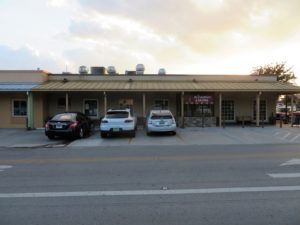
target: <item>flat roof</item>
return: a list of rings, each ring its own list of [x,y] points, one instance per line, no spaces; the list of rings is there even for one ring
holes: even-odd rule
[[[0,83],[0,92],[18,92],[29,91],[33,88],[37,86],[39,84],[14,84]]]

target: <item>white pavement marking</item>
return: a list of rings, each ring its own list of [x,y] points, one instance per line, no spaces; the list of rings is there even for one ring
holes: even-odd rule
[[[300,134],[298,135],[297,135],[291,139],[289,140],[291,141],[295,141],[299,136],[300,138]]]
[[[286,139],[291,133],[289,132],[284,136],[283,135],[282,139]]]
[[[6,169],[9,169],[13,167],[14,166],[8,165],[0,165],[0,172],[2,172]]]
[[[300,165],[300,159],[295,158],[293,159],[292,159],[288,161],[287,161],[284,163],[280,164],[280,166],[284,166],[295,165]]]
[[[298,178],[300,177],[300,173],[274,173],[270,174],[266,174],[272,177],[273,178]]]
[[[271,186],[267,187],[243,187],[221,188],[195,189],[185,189],[163,190],[134,190],[112,191],[92,191],[70,192],[49,192],[27,193],[0,193],[0,198],[34,198],[49,197],[47,198],[54,197],[79,197],[100,196],[98,197],[107,196],[141,196],[145,195],[149,196],[154,195],[175,195],[198,194],[208,194],[231,193],[244,193],[267,192],[277,192],[296,191],[300,191],[300,186]]]

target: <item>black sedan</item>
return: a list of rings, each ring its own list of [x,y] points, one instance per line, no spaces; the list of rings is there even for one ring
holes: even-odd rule
[[[67,112],[65,113],[61,113],[56,115],[49,120],[45,125],[45,134],[49,139],[53,139],[58,136],[58,137],[75,138],[82,138],[90,133],[91,129],[91,122],[90,118],[79,112]]]

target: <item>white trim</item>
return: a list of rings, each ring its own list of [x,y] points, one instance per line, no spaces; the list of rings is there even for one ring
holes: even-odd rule
[[[265,101],[265,110],[266,108],[265,113],[265,118],[264,122],[268,122],[268,101],[265,99],[260,98],[260,103],[263,101]],[[253,105],[255,101],[256,102],[256,99],[254,99],[252,103],[252,115],[253,121],[256,121],[256,113],[254,116],[253,112],[254,114],[254,109]],[[261,116],[259,117],[260,121],[262,120]],[[256,109],[256,104],[255,105],[255,111]],[[261,106],[260,109],[261,111]]]
[[[98,99],[92,99],[87,98],[83,99],[83,114],[85,114],[85,101],[96,101],[97,105],[97,111],[96,109],[97,115],[95,116],[86,115],[89,116],[91,118],[98,119],[99,117],[99,103]]]
[[[11,102],[11,116],[15,118],[26,118],[28,115],[28,102],[26,98],[19,98],[17,99],[12,99]],[[26,115],[14,115],[14,102],[16,101],[25,101],[26,105]]]
[[[236,113],[235,100],[233,99],[229,99],[225,98],[225,100],[223,97],[222,101],[221,106],[223,106],[223,101],[232,101],[233,103],[233,120],[225,120],[225,122],[234,123],[236,122]],[[224,119],[225,116],[222,115],[222,119]],[[222,114],[223,112],[225,110],[222,110]]]
[[[248,193],[255,193],[278,192],[293,192],[300,191],[300,186],[267,186],[265,187],[237,187],[215,188],[191,189],[176,189],[148,190],[132,190],[110,191],[84,191],[62,192],[47,192],[25,193],[0,193],[0,199],[5,198],[44,198],[73,197],[89,197],[93,196],[98,197],[106,197],[129,196],[151,196],[174,195],[193,195],[216,194],[225,194],[229,193],[233,194]]]

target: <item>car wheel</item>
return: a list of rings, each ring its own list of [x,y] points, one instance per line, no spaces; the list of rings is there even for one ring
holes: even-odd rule
[[[54,135],[49,135],[47,136],[49,140],[53,140],[55,138]]]
[[[150,136],[151,134],[152,133],[148,131],[146,132],[147,136]]]
[[[107,133],[103,132],[101,132],[101,136],[102,138],[106,138],[107,137]]]
[[[172,135],[176,135],[176,131],[174,131],[173,130]]]
[[[81,138],[85,137],[84,136],[84,132],[83,128],[80,128],[78,137]]]
[[[132,131],[130,135],[131,137],[135,137],[136,136],[136,132],[134,131]]]

